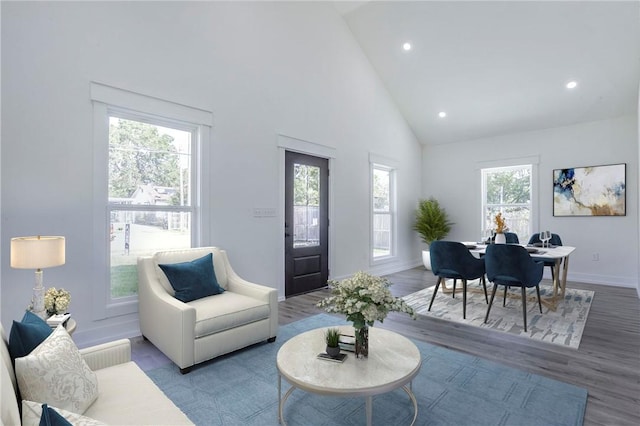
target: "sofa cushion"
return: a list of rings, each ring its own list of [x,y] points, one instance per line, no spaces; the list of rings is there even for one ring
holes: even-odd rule
[[[95,371],[99,382],[100,390],[100,396],[83,415],[96,419],[111,425],[190,425],[194,424],[182,412],[153,382],[134,362],[127,362]]]
[[[174,297],[186,303],[191,301],[218,294],[224,292],[224,289],[219,286],[216,277],[213,265],[213,255],[210,253],[200,258],[187,262],[168,264],[160,264],[158,265],[165,274],[174,290]]]
[[[213,253],[213,264],[218,284],[226,290],[227,288],[227,282],[226,267],[223,255],[221,250],[215,247],[204,247],[202,248],[194,248],[179,250],[173,250],[155,253],[153,256],[154,265],[159,282],[169,294],[174,295],[174,290],[166,276],[158,265],[161,264],[167,264],[183,262],[187,262],[201,257],[209,253]]]
[[[27,310],[20,322],[14,321],[10,332],[9,343],[9,349],[12,359],[27,355],[47,338],[52,332],[51,327],[42,318]]]
[[[41,423],[41,419],[44,413],[43,406],[47,406],[47,411],[50,418],[53,417],[59,418],[74,426],[105,426],[105,424],[101,422],[91,418],[75,413],[55,407],[51,407],[47,405],[27,400],[22,400],[22,426],[39,426]]]
[[[20,424],[20,416],[17,397],[15,388],[12,386],[13,374],[13,368],[9,359],[9,363],[3,362],[3,363],[0,373],[0,421],[0,425],[15,425]]]
[[[51,335],[28,355],[15,360],[15,370],[19,389],[23,399],[44,402],[60,408],[81,414],[89,407],[98,396],[98,384],[96,376],[82,358],[75,344],[65,329],[61,324],[55,329]]]
[[[229,291],[224,292],[226,293],[189,302],[188,305],[194,307],[196,311],[195,338],[198,338],[223,331],[264,319],[269,317],[270,311],[268,302],[263,301]]]

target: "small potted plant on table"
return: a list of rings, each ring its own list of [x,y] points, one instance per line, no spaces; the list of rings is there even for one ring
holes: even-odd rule
[[[328,328],[325,333],[326,349],[326,353],[330,356],[336,358],[340,353],[339,341],[340,331],[338,328]]]

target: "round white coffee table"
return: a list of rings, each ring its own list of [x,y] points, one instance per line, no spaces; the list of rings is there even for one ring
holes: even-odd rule
[[[367,425],[370,426],[372,421],[372,397],[401,387],[407,394],[414,406],[414,416],[411,424],[415,423],[418,411],[417,402],[411,387],[412,380],[418,374],[421,367],[421,356],[417,347],[408,339],[396,333],[374,327],[369,328],[369,357],[357,359],[354,353],[349,352],[346,360],[341,363],[318,359],[317,355],[325,350],[324,333],[327,327],[309,331],[294,337],[282,345],[277,355],[279,411],[278,410],[279,423],[285,424],[283,413],[285,401],[296,388],[316,394],[347,397],[365,397]],[[292,387],[282,396],[281,387],[282,376]],[[344,334],[353,334],[353,327],[339,327]]]

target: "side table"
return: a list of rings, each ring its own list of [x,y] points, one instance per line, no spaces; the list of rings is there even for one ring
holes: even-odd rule
[[[66,331],[71,335],[74,333],[77,327],[77,323],[76,322],[73,318],[69,318],[65,326]]]

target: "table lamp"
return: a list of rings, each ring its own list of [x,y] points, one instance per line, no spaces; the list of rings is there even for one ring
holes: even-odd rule
[[[63,265],[65,262],[65,238],[61,236],[30,236],[12,238],[11,243],[10,266],[14,268],[23,269],[36,269],[35,276],[35,286],[33,289],[32,308],[32,312],[44,319],[46,316],[44,305],[43,269]]]

